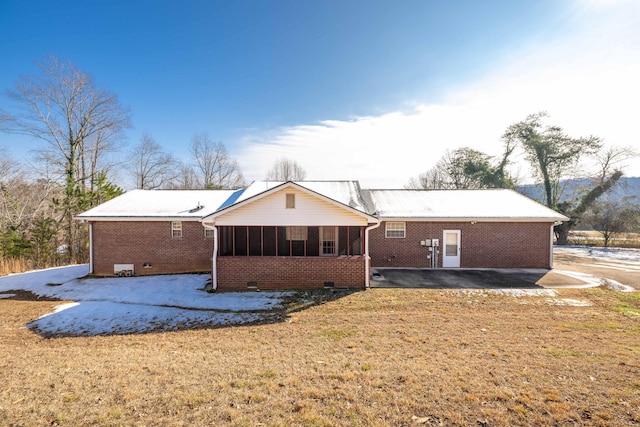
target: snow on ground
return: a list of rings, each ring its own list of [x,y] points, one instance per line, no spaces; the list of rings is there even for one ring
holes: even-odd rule
[[[640,249],[630,248],[608,248],[596,247],[574,246],[554,246],[554,253],[563,254],[590,258],[635,264],[640,264]]]
[[[284,299],[292,294],[287,292],[248,292],[209,294],[203,290],[209,275],[193,274],[120,278],[81,278],[88,274],[88,266],[81,265],[50,269],[0,277],[0,292],[19,290],[29,291],[39,296],[76,301],[76,303],[62,304],[54,311],[27,325],[32,329],[45,336],[57,336],[61,335],[84,336],[176,330],[199,326],[237,325],[274,317],[272,309],[281,307]]]
[[[61,304],[55,311],[32,322],[27,326],[45,336],[83,336],[176,330],[200,326],[238,325],[270,318],[276,315],[270,310],[281,306],[284,299],[293,294],[285,292],[247,292],[212,294],[206,293],[203,289],[209,276],[193,274],[186,275],[148,276],[125,278],[101,278],[83,279],[88,273],[88,265],[79,265],[42,270],[0,277],[0,298],[9,298],[15,296],[9,291],[18,290],[29,291],[39,296],[75,301],[75,303]],[[640,264],[640,249],[603,248],[572,246],[554,248],[559,253],[636,265]],[[511,296],[528,296],[525,290],[493,290],[498,293],[518,293]],[[600,279],[590,276],[599,282],[588,282],[587,286],[606,285],[615,289],[616,283],[602,283]],[[536,296],[554,297],[547,290],[538,290]],[[561,271],[560,273],[574,276],[579,273]]]

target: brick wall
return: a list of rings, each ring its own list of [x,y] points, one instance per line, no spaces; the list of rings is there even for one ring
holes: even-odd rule
[[[370,245],[371,265],[375,267],[429,267],[426,248],[419,245],[421,240],[435,238],[442,240],[444,229],[461,230],[461,268],[549,268],[550,223],[503,223],[407,222],[405,239],[385,239],[385,223],[370,232]],[[171,222],[104,222],[93,222],[94,258],[94,275],[113,275],[113,264],[134,264],[135,275],[190,272],[210,272],[214,238],[205,238],[202,225],[197,222],[183,222],[183,238],[171,238]],[[325,282],[334,282],[336,287],[363,287],[365,279],[365,257],[351,257],[218,257],[218,281],[220,289],[246,289],[248,281],[256,281],[261,289],[284,288],[322,288]],[[150,268],[143,268],[144,263],[152,264]]]
[[[406,222],[406,238],[385,239],[385,222],[380,227],[370,232],[370,244],[371,266],[376,267],[415,267],[428,268],[431,262],[427,259],[428,249],[420,245],[420,240],[440,238],[440,251],[443,252],[443,230],[461,230],[461,268],[549,268],[550,252],[550,223],[501,223],[440,222]],[[439,267],[442,267],[442,252],[439,257]]]
[[[246,290],[248,282],[257,282],[258,289],[301,289],[322,288],[325,282],[334,282],[335,287],[361,288],[365,287],[365,256],[342,256],[338,257],[217,257],[218,285],[218,290]]]
[[[210,272],[213,249],[213,238],[205,238],[202,223],[182,221],[183,231],[183,238],[171,238],[171,221],[127,222],[114,222],[102,221],[92,223],[93,230],[94,274],[99,275],[113,275],[113,264],[134,264],[135,275],[190,272]],[[143,263],[151,263],[151,268],[144,268]]]

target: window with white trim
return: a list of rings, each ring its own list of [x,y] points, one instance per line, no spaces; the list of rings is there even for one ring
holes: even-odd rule
[[[406,234],[406,222],[386,222],[385,235],[386,238],[405,238]]]
[[[213,238],[215,234],[215,230],[207,228],[204,228],[204,237],[207,238]]]
[[[182,222],[180,221],[172,221],[171,224],[171,237],[174,238],[179,238],[183,237]]]

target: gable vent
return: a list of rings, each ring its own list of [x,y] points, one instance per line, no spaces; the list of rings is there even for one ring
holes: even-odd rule
[[[286,209],[294,209],[295,207],[295,194],[291,193],[287,193],[289,194],[286,194]]]

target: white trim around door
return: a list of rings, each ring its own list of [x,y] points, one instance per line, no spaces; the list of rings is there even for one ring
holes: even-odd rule
[[[443,237],[442,268],[460,268],[460,256],[461,250],[460,246],[461,240],[461,230],[443,230]]]

